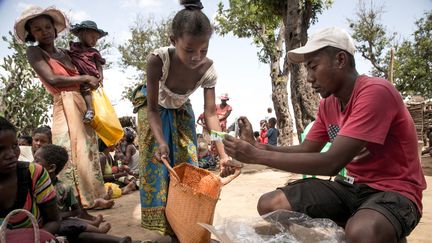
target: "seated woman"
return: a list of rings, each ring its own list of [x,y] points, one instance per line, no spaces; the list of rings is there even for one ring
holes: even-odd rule
[[[32,213],[37,219],[42,230],[41,237],[42,241],[53,239],[53,235],[58,231],[60,218],[57,210],[56,199],[56,195],[48,174],[41,166],[37,164],[18,161],[19,151],[16,134],[16,128],[4,118],[0,116],[0,223],[3,223],[5,217],[12,211],[16,209],[24,209]],[[16,242],[17,238],[12,239],[9,237],[18,237],[24,235],[21,231],[16,235],[12,229],[27,228],[32,226],[31,220],[21,213],[19,214],[12,216],[8,222],[8,228],[12,230],[12,234],[8,234],[7,238],[9,242]],[[33,229],[28,233],[33,234]]]
[[[125,150],[123,162],[122,164],[128,166],[129,170],[129,174],[134,175],[132,176],[138,177],[139,175],[139,152],[134,143],[135,137],[136,137],[134,131],[133,131],[129,129],[125,129],[125,133],[124,137],[125,143]]]
[[[119,171],[117,161],[111,156],[110,152],[114,152],[115,146],[108,146],[100,139],[99,139],[100,163],[102,169],[104,182],[105,182],[105,187],[107,194],[113,196],[111,197],[116,198],[129,193],[138,189],[138,185],[137,180],[134,176],[129,174],[128,170]],[[120,186],[124,186],[121,189]]]

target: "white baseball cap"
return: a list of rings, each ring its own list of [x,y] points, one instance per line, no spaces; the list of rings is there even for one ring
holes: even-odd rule
[[[349,34],[343,29],[336,27],[331,27],[317,30],[308,40],[306,44],[302,47],[297,48],[292,50],[288,52],[288,57],[291,62],[298,63],[305,61],[305,54],[311,53],[325,47],[330,46],[338,48],[344,50],[353,55],[354,55],[355,49],[353,40]]]

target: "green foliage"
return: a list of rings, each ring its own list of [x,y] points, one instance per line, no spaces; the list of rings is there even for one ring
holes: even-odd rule
[[[283,18],[286,14],[288,0],[229,0],[229,8],[226,9],[222,2],[219,2],[216,20],[217,21],[216,32],[222,35],[231,33],[240,38],[252,38],[254,44],[259,48],[258,57],[261,62],[266,63],[270,63],[271,57],[275,57],[281,49],[276,45],[278,37],[278,32],[281,31]],[[308,26],[317,20],[317,15],[332,4],[333,0],[306,0],[301,2],[303,12],[309,12],[306,25]]]
[[[252,38],[254,43],[260,50],[258,53],[259,60],[264,63],[270,63],[270,57],[275,56],[277,51],[276,44],[277,32],[281,25],[282,18],[282,14],[279,13],[284,6],[276,6],[284,3],[282,1],[270,0],[268,1],[268,5],[263,3],[263,1],[257,1],[229,0],[230,5],[228,9],[224,9],[224,5],[221,1],[218,5],[218,9],[216,19],[217,23],[216,32],[222,35],[225,35],[231,32],[236,36],[240,38]],[[278,14],[274,14],[274,9]]]
[[[8,48],[14,50],[14,53],[3,58],[3,62],[0,66],[1,67],[0,78],[1,83],[0,92],[0,112],[11,122],[18,128],[21,134],[29,134],[39,125],[47,123],[49,119],[47,112],[52,104],[52,98],[45,90],[38,79],[35,79],[36,75],[26,58],[26,45],[17,43],[11,32],[9,32],[9,37],[2,36],[3,41],[8,42],[9,46]]]
[[[417,30],[413,34],[413,41],[405,40],[397,49],[395,55],[395,84],[398,89],[404,96],[411,95],[421,95],[428,99],[432,98],[432,11],[428,11],[424,17],[416,21]]]
[[[367,7],[365,1],[359,1],[358,5],[358,9],[356,13],[356,18],[352,19],[347,19],[350,26],[353,32],[352,37],[357,43],[356,47],[363,57],[370,61],[373,66],[372,74],[375,76],[387,78],[388,70],[388,66],[390,61],[387,53],[390,47],[391,47],[396,36],[396,33],[388,33],[384,25],[380,24],[381,16],[384,12],[384,6],[375,6],[371,0],[369,7],[368,5]]]
[[[118,49],[122,56],[120,63],[124,68],[132,67],[137,71],[136,80],[139,80],[127,86],[122,95],[124,99],[131,99],[131,95],[132,91],[137,85],[139,83],[145,82],[145,75],[147,67],[147,56],[154,50],[160,47],[167,46],[170,44],[169,38],[171,22],[172,17],[170,17],[156,21],[154,17],[151,16],[145,19],[139,15],[131,28],[130,26],[131,37],[127,40],[125,44],[119,46]]]

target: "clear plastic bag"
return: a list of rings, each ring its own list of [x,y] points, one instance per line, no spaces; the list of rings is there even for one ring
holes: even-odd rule
[[[222,243],[284,243],[289,242],[314,243],[319,242],[323,243],[338,242],[346,242],[345,237],[344,230],[335,223],[329,219],[313,219],[306,215],[301,213],[284,210],[278,210],[263,216],[248,219],[234,218],[225,219],[222,224],[216,226],[200,224],[208,230]]]

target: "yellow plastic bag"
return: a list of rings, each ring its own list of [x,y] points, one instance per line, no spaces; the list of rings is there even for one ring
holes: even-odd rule
[[[121,188],[120,189],[119,185],[109,182],[105,182],[107,183],[104,183],[105,190],[107,194],[111,194],[111,198],[113,199],[121,197],[122,193]],[[112,192],[109,192],[111,188]]]
[[[100,87],[92,92],[92,99],[95,112],[95,115],[91,123],[91,125],[97,134],[107,146],[111,146],[117,144],[119,140],[123,137],[124,133],[122,127],[113,107],[110,101],[106,95],[102,87]]]

